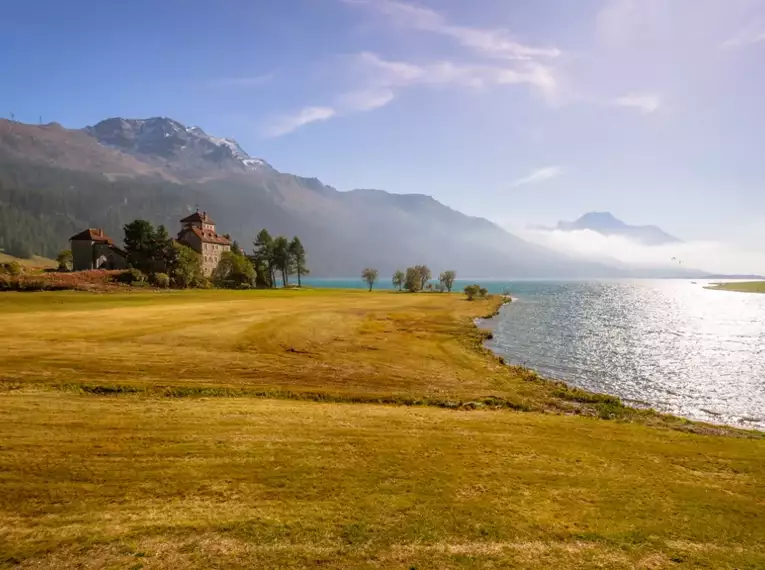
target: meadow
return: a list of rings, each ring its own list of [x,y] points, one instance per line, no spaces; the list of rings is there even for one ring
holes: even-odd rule
[[[334,290],[85,293],[4,293],[0,302],[0,567],[27,568],[550,568],[762,568],[765,564],[765,443],[762,434],[699,424],[623,407],[617,400],[546,382],[527,370],[505,366],[481,346],[486,335],[474,326],[474,319],[497,311],[500,298],[468,302],[460,295],[376,293]]]
[[[765,281],[757,281],[753,282],[741,282],[721,283],[710,287],[709,289],[718,290],[742,292],[757,293],[765,293]]]

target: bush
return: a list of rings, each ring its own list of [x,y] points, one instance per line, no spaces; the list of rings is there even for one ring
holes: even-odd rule
[[[57,256],[56,260],[58,264],[58,271],[71,271],[73,263],[73,258],[71,250],[62,250]]]
[[[107,290],[117,288],[114,283],[118,278],[121,272],[101,270],[92,270],[88,271],[59,273],[54,271],[38,274],[24,274],[15,276],[7,275],[0,275],[0,290],[27,291],[35,291],[82,290],[86,291],[101,290]]]
[[[170,277],[165,273],[154,273],[151,277],[150,281],[152,285],[158,288],[165,289],[169,288],[170,284]]]
[[[145,282],[146,278],[144,274],[138,269],[132,268],[133,269],[126,270],[117,275],[116,280],[120,283],[131,285],[139,285]]]
[[[470,301],[471,301],[477,298],[488,298],[488,290],[476,284],[472,284],[474,285],[469,285],[464,288],[464,291]]]
[[[7,263],[0,265],[0,273],[6,274],[12,276],[18,276],[22,274],[23,268],[19,262],[14,260],[9,263]]]
[[[464,291],[469,301],[471,301],[478,297],[480,294],[481,289],[479,285],[473,284],[474,285],[469,285],[464,288]]]

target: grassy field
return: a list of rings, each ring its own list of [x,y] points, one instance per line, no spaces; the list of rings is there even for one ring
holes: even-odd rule
[[[754,282],[738,282],[717,284],[708,288],[715,290],[719,290],[754,293],[765,293],[765,281],[756,281]]]
[[[18,262],[23,267],[30,269],[56,268],[58,265],[55,260],[38,256],[34,256],[28,259],[22,258],[17,258],[8,254],[0,252],[0,264],[10,263],[14,261]]]
[[[473,318],[496,311],[498,299],[469,303],[459,296],[331,291],[197,292],[0,294],[0,516],[0,567],[27,568],[552,568],[765,568],[765,441],[759,434],[714,428],[625,409],[610,399],[562,388],[519,369],[507,368],[480,347],[483,336],[473,325]]]

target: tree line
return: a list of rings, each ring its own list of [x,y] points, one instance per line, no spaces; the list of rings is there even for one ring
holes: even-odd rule
[[[417,265],[408,268],[404,271],[398,270],[392,275],[392,284],[400,291],[405,290],[411,292],[418,292],[424,290],[442,292],[451,292],[456,278],[456,271],[452,270],[443,271],[439,276],[438,283],[434,285],[430,282],[432,278],[432,273],[430,269],[427,265]],[[379,270],[372,268],[365,268],[362,272],[362,279],[367,283],[370,292],[379,278]]]
[[[124,247],[130,268],[147,277],[149,281],[160,282],[168,280],[170,285],[180,288],[207,286],[211,284],[221,288],[243,289],[256,287],[267,288],[276,287],[280,277],[282,286],[289,286],[291,275],[297,275],[297,285],[302,287],[302,277],[309,274],[306,258],[306,250],[297,235],[290,240],[284,236],[272,237],[266,228],[260,231],[249,255],[233,240],[230,251],[223,252],[217,266],[208,280],[203,274],[201,254],[170,237],[165,227],[161,225],[155,228],[147,220],[136,220],[124,226]],[[137,274],[133,274],[133,279],[141,279]]]
[[[249,257],[257,273],[256,284],[260,287],[277,287],[277,275],[281,280],[283,287],[289,286],[289,278],[293,275],[297,275],[297,285],[302,287],[302,277],[310,273],[307,265],[305,248],[297,235],[290,240],[284,236],[271,236],[267,229],[262,229],[257,235],[253,245],[253,254]]]

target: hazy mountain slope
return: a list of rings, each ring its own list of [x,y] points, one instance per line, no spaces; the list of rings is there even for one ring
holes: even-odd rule
[[[148,164],[118,150],[102,145],[95,139],[84,132],[64,128],[56,123],[44,125],[32,125],[0,119],[0,154],[9,159],[23,160],[67,169],[127,176],[158,176],[174,179],[155,165]]]
[[[12,125],[14,132],[22,132],[22,146],[17,135],[0,138],[0,248],[27,244],[31,252],[51,256],[64,247],[69,236],[87,226],[104,227],[117,241],[122,238],[122,225],[138,217],[166,225],[171,233],[178,230],[178,220],[198,205],[213,216],[221,233],[229,233],[248,250],[258,230],[265,226],[273,233],[300,236],[307,248],[314,276],[354,276],[365,266],[375,266],[385,275],[411,264],[426,263],[435,271],[454,268],[464,277],[557,277],[618,276],[623,272],[596,263],[580,262],[515,237],[485,219],[467,217],[424,195],[397,195],[377,190],[338,191],[316,179],[280,173],[261,159],[253,159],[233,140],[221,139],[165,118],[143,120],[110,119],[84,130],[67,130],[57,126]]]
[[[626,237],[644,245],[659,245],[671,243],[679,243],[681,240],[667,233],[655,225],[639,226],[630,225],[618,219],[609,212],[591,212],[584,215],[574,222],[559,222],[556,229],[564,231],[589,230],[608,236],[616,235]]]

